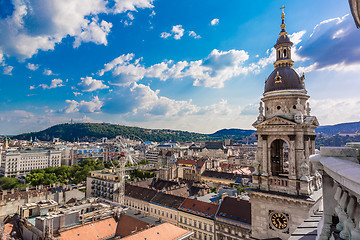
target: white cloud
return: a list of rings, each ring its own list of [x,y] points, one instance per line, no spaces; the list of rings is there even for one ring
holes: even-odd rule
[[[351,98],[345,98],[337,99],[333,98],[321,99],[312,99],[310,100],[312,111],[312,115],[316,115],[321,125],[325,125],[330,124],[357,121],[359,120],[360,110],[359,106],[360,104],[360,97],[355,97]]]
[[[34,114],[33,113],[22,110],[14,110],[12,111],[5,111],[0,113],[0,121],[3,121],[11,123],[15,121],[21,123],[27,122],[27,121],[31,120],[34,116]]]
[[[37,64],[27,63],[27,68],[33,71],[37,70],[39,67],[39,65]]]
[[[83,93],[79,92],[73,92],[73,93],[76,97],[79,96],[83,95]]]
[[[100,44],[107,45],[107,37],[112,27],[112,23],[109,23],[103,20],[102,20],[100,24],[99,23],[97,19],[93,18],[91,22],[89,20],[87,25],[83,27],[82,31],[79,35],[75,37],[74,46],[76,48],[80,46],[82,42],[93,42],[100,45]]]
[[[127,12],[127,16],[130,20],[134,20],[134,17],[132,13],[130,11],[128,14]]]
[[[48,76],[52,75],[56,75],[51,71],[53,70],[48,69],[44,69],[43,74]]]
[[[87,102],[83,100],[79,102],[78,102],[74,100],[68,100],[64,101],[69,105],[64,109],[63,108],[63,112],[68,113],[80,112],[85,113],[90,113],[99,112],[103,104],[104,103],[100,100],[99,100],[98,96],[95,96],[92,100]]]
[[[165,39],[171,36],[173,36],[174,39],[179,40],[181,39],[184,34],[184,30],[185,31],[182,26],[183,25],[176,25],[172,27],[171,33],[163,32],[162,32],[160,36],[162,37],[160,38],[165,38]],[[191,36],[190,34],[189,36]]]
[[[160,36],[162,38],[166,39],[172,35],[171,33],[163,32],[162,32]]]
[[[118,114],[126,114],[127,118],[137,120],[160,116],[162,117],[171,118],[183,115],[187,115],[195,113],[200,109],[191,103],[191,100],[187,101],[179,101],[165,97],[159,95],[159,90],[154,91],[148,86],[141,84],[134,83],[129,87],[123,88],[105,102],[102,110],[107,113]]]
[[[82,87],[82,91],[85,92],[90,92],[101,89],[105,89],[110,88],[106,85],[102,83],[104,82],[102,80],[98,80],[94,79],[91,77],[87,77],[85,78],[81,78],[81,82],[77,85],[79,85]],[[75,93],[74,94],[77,96]]]
[[[206,59],[192,62],[191,61],[189,70],[187,71],[191,77],[195,79],[193,86],[201,86],[217,88],[222,88],[225,81],[241,74],[246,74],[249,72],[253,71],[257,68],[254,64],[244,68],[243,64],[249,57],[248,53],[243,50],[237,50],[221,51],[214,49],[209,55]]]
[[[4,66],[3,71],[4,74],[7,75],[12,75],[12,70],[15,68],[12,66]]]
[[[174,39],[178,40],[181,39],[181,38],[184,34],[184,28],[183,30],[182,25],[176,25],[172,27],[172,30],[171,30],[174,35]]]
[[[304,58],[310,59],[308,66],[302,66],[302,70],[310,72],[311,71],[353,71],[359,69],[360,65],[360,41],[358,41],[358,32],[350,15],[346,15],[340,18],[335,18],[326,20],[315,26],[313,31],[308,40],[304,43],[302,47],[298,49],[298,53]]]
[[[157,13],[153,10],[149,16],[150,17],[154,17],[156,14]]]
[[[143,9],[146,8],[151,8],[155,7],[152,4],[153,0],[115,0],[115,4],[113,10],[114,13],[122,13],[128,11],[137,11],[137,8]]]
[[[197,39],[201,38],[201,36],[196,34],[194,31],[189,31],[189,36],[194,38]]]
[[[141,58],[135,60],[133,52],[128,54],[124,54],[110,62],[104,65],[104,69],[100,70],[98,74],[101,76],[108,71],[112,71],[112,75],[115,77],[109,83],[113,85],[117,85],[120,86],[124,85],[128,85],[141,79],[144,77],[145,69],[139,62],[143,59]]]
[[[107,37],[110,31],[112,24],[103,20],[101,21],[97,18],[103,14],[111,14],[123,13],[129,11],[136,11],[143,8],[153,8],[152,0],[115,0],[115,3],[110,10],[107,6],[109,1],[103,0],[36,0],[13,0],[14,10],[12,15],[0,20],[0,32],[4,33],[0,37],[0,50],[5,54],[11,56],[16,56],[22,60],[31,57],[40,50],[44,51],[53,50],[57,44],[61,43],[63,39],[69,36],[75,38],[74,47],[78,47],[83,42],[93,42],[97,44],[107,44]]]
[[[60,79],[53,79],[51,82],[50,86],[46,84],[41,84],[37,87],[40,87],[44,89],[51,89],[65,86],[62,83],[64,82]],[[29,87],[31,88],[29,89],[35,89],[33,88]]]
[[[260,67],[252,63],[248,66],[243,66],[243,64],[249,57],[248,53],[242,50],[238,50],[220,51],[215,49],[204,59],[189,62],[185,61],[173,62],[175,61],[170,60],[155,64],[147,68],[139,63],[143,58],[135,59],[133,53],[125,54],[104,65],[104,69],[100,70],[98,74],[101,76],[106,72],[111,71],[114,78],[110,83],[111,84],[120,86],[125,85],[129,85],[142,79],[145,77],[154,78],[158,78],[163,81],[170,79],[176,79],[189,78],[194,80],[193,85],[196,86],[202,86],[216,88],[221,88],[224,86],[224,82],[234,77],[251,72],[257,72]]]
[[[219,23],[219,19],[217,18],[213,18],[215,19],[211,20],[211,22],[210,22],[212,26],[220,24]]]

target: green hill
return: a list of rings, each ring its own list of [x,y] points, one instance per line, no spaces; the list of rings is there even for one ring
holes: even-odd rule
[[[148,129],[137,127],[130,127],[116,124],[96,123],[78,123],[70,124],[66,123],[53,126],[41,131],[21,134],[13,137],[14,138],[22,140],[30,140],[30,138],[35,139],[35,137],[40,140],[46,141],[50,141],[54,138],[59,138],[66,141],[77,141],[78,139],[81,141],[92,141],[104,137],[110,138],[108,139],[114,138],[119,135],[124,136],[129,136],[134,135],[146,141],[166,142],[169,141],[179,142],[192,141],[221,141],[230,137],[239,142],[245,142],[250,140],[245,138],[255,131],[250,130],[232,129],[230,132],[225,129],[218,131],[213,134],[204,134],[192,132],[166,129]]]
[[[321,133],[322,133],[332,136],[330,135],[335,135],[340,132],[355,132],[359,130],[360,130],[360,122],[350,122],[348,123],[342,123],[334,125],[330,125],[320,126],[316,129],[316,132]]]
[[[192,141],[209,140],[209,135],[184,131],[170,130],[163,129],[161,130],[147,129],[136,127],[130,127],[116,124],[88,123],[76,123],[72,124],[61,124],[50,127],[42,131],[26,133],[15,136],[13,137],[17,139],[29,140],[32,136],[33,140],[36,136],[39,140],[49,141],[56,137],[66,141],[75,141],[78,139],[84,141],[92,141],[103,137],[114,138],[119,135],[126,136],[135,135],[146,141],[155,141],[159,142],[170,141]]]

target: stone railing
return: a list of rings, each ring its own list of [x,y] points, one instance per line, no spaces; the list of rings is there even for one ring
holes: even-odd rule
[[[318,234],[317,239],[360,239],[360,166],[359,162],[360,158],[360,144],[353,147],[347,147],[337,148],[333,147],[321,148],[320,154],[311,156],[310,159],[316,169],[322,174],[323,182],[323,199],[324,211],[323,216],[318,226],[317,232]]]
[[[285,187],[289,186],[288,185],[288,179],[280,178],[272,177],[268,180],[270,180],[270,185]]]

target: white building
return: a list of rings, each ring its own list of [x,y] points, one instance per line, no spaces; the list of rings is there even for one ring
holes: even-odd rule
[[[31,170],[37,169],[41,169],[49,167],[57,167],[61,166],[61,152],[53,150],[38,150],[17,151],[9,151],[3,152],[1,156],[0,176],[10,177],[8,176],[17,176],[29,174]]]
[[[121,185],[121,177],[112,170],[108,169],[103,170],[91,171],[91,176],[87,177],[86,192],[86,196],[87,198],[92,197],[97,197],[113,201],[114,199],[114,193]],[[118,199],[115,201],[119,201]]]

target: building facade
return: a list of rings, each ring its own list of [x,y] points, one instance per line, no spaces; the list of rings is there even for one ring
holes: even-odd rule
[[[219,206],[215,204],[211,203],[202,202],[195,199],[191,199],[187,198],[182,204],[179,209],[179,223],[178,221],[179,226],[190,231],[195,232],[191,239],[208,240],[215,240],[215,225],[214,221],[216,212]]]
[[[293,231],[306,219],[313,213],[318,210],[321,200],[321,175],[313,169],[309,162],[309,156],[315,153],[315,129],[319,124],[315,116],[311,116],[309,103],[307,101],[309,97],[305,88],[305,76],[300,76],[293,68],[294,62],[291,58],[291,51],[292,43],[285,29],[285,15],[283,11],[280,35],[275,45],[276,57],[275,68],[265,82],[264,96],[261,100],[259,110],[259,116],[253,125],[257,130],[258,141],[257,156],[254,164],[255,170],[252,177],[252,189],[247,192],[251,195],[252,213],[252,236],[259,239],[270,238],[288,239]]]
[[[31,170],[47,168],[48,167],[57,167],[61,166],[61,152],[53,150],[30,150],[26,151],[7,151],[2,153],[1,155],[0,176],[8,177],[15,176],[19,176],[29,174]]]
[[[97,197],[112,201],[115,201],[114,196],[114,192],[120,188],[122,183],[122,177],[117,174],[113,171],[109,169],[103,169],[105,170],[92,171],[90,176],[88,178],[87,176],[86,191],[86,196],[87,198],[92,197]],[[119,201],[118,198],[117,201]]]
[[[225,197],[222,201],[218,211],[217,212],[215,218],[215,228],[216,240],[231,240],[250,239],[251,233],[251,203],[247,200],[240,199],[239,197]]]

